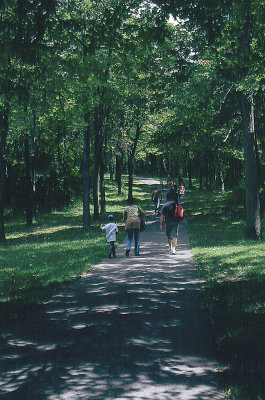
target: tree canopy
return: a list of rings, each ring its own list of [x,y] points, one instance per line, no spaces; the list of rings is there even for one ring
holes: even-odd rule
[[[128,198],[133,197],[133,177],[135,173],[150,174],[162,177],[170,175],[176,179],[186,178],[191,186],[193,178],[199,179],[200,188],[242,191],[246,213],[246,236],[253,238],[261,237],[261,217],[263,210],[264,175],[263,170],[265,145],[262,133],[264,128],[264,2],[260,0],[226,1],[221,2],[196,0],[140,1],[107,0],[103,2],[74,0],[46,1],[13,0],[1,2],[0,66],[0,239],[5,239],[4,217],[8,213],[18,214],[25,213],[27,225],[31,225],[39,212],[68,205],[73,198],[83,197],[84,228],[89,229],[92,216],[96,218],[105,211],[104,175],[109,172],[119,191],[121,173],[128,173]]]

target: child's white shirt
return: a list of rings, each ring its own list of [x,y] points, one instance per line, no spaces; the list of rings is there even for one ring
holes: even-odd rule
[[[106,236],[107,242],[114,241],[116,241],[116,232],[118,232],[118,228],[116,224],[112,222],[111,222],[102,227],[101,229],[106,231]]]

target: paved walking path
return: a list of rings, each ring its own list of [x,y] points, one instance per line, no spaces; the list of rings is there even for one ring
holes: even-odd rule
[[[16,327],[9,337],[3,340],[0,361],[0,398],[19,400],[128,400],[223,400],[223,394],[218,382],[216,369],[217,365],[212,353],[211,343],[202,309],[200,305],[200,294],[193,260],[189,246],[186,220],[181,224],[177,255],[167,255],[166,236],[159,229],[159,217],[155,217],[153,211],[149,210],[147,217],[148,229],[141,234],[141,257],[125,257],[125,242],[117,249],[117,259],[105,259],[94,268],[92,272],[79,279],[67,290],[54,296],[48,304],[35,311],[28,312],[18,322]]]

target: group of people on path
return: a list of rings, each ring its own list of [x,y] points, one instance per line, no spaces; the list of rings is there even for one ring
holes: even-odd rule
[[[134,199],[128,200],[129,205],[124,208],[125,230],[127,233],[126,249],[125,254],[127,258],[130,254],[131,249],[133,238],[134,240],[134,256],[140,256],[140,240],[141,222],[146,212],[138,205],[134,204]],[[176,254],[176,249],[178,234],[179,220],[175,218],[171,211],[174,206],[179,204],[181,198],[180,193],[176,193],[171,190],[166,194],[167,201],[162,207],[160,219],[160,229],[163,230],[165,224],[165,230],[168,241],[168,251],[172,254]],[[101,224],[100,228],[106,232],[106,239],[110,246],[108,256],[110,258],[116,258],[115,246],[116,236],[118,229],[114,219],[113,215],[108,215],[108,224]],[[152,198],[155,208],[155,215],[159,215],[159,208],[162,201],[162,191],[155,187],[152,193]],[[183,194],[184,197],[185,188]]]

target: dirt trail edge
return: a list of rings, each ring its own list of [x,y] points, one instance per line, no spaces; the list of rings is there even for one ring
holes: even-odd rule
[[[186,221],[181,224],[176,256],[167,254],[166,235],[159,230],[159,217],[155,216],[151,208],[147,214],[147,230],[141,234],[140,257],[125,257],[125,242],[117,250],[117,259],[105,259],[94,267],[92,272],[79,279],[66,291],[56,294],[47,305],[35,311],[28,312],[19,318],[15,327],[8,337],[1,340],[0,373],[0,398],[7,400],[110,400],[114,399],[153,400],[220,400],[225,397],[218,383],[218,365],[214,358],[210,339],[203,311],[200,305],[200,293],[194,263],[190,249]]]

